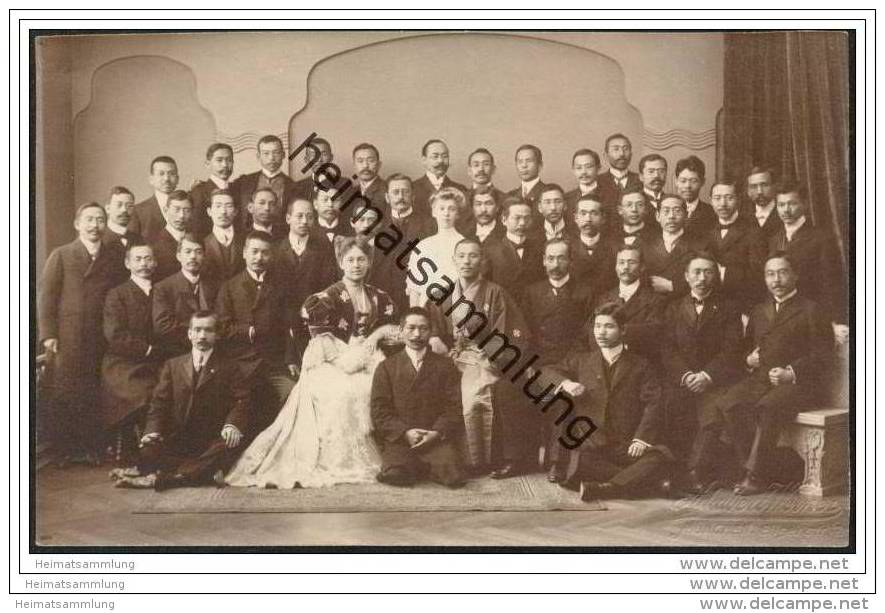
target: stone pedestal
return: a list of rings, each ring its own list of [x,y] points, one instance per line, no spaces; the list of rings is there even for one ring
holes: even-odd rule
[[[842,492],[850,481],[849,445],[848,440],[848,409],[840,408],[830,408],[800,412],[786,434],[787,441],[805,461],[805,477],[799,489],[800,494],[819,497]]]

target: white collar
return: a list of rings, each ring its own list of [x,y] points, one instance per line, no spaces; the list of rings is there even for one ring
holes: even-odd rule
[[[417,351],[405,345],[405,351],[410,360],[417,371],[421,362],[423,362],[427,352],[427,348],[426,347],[420,351]]]
[[[108,220],[107,225],[108,229],[116,234],[121,237],[125,236],[127,232],[127,228],[123,226],[119,225],[112,221]]]
[[[376,176],[372,178],[372,180],[367,183],[363,183],[360,179],[359,185],[362,193],[365,194],[365,193],[373,184],[377,179],[377,174]]]
[[[271,175],[266,169],[262,167],[261,172],[267,179],[271,180],[282,174],[282,169],[280,169]]]
[[[247,267],[246,270],[247,274],[257,283],[262,283],[266,275],[266,271],[258,275],[249,269]]]
[[[643,221],[638,224],[633,226],[628,226],[627,224],[623,224],[623,229],[626,234],[632,234],[638,231],[641,231],[645,226],[645,222]]]
[[[699,296],[694,290],[690,290],[690,295],[697,300],[701,301],[705,301],[710,298],[713,294],[712,290],[708,292],[706,296]]]
[[[88,252],[90,256],[95,257],[99,253],[101,245],[100,241],[93,243],[89,242],[78,236],[78,238],[84,246]]]
[[[657,201],[661,198],[663,194],[663,189],[660,193],[656,194],[646,188],[643,188],[644,193],[652,200]]]
[[[662,237],[665,244],[671,245],[683,235],[685,231],[683,227],[676,233],[670,233],[662,229]]]
[[[234,229],[232,225],[227,228],[223,228],[213,225],[212,231],[217,240],[222,244],[227,245],[231,243],[234,237]]]
[[[483,185],[487,186],[490,190],[494,190],[495,189],[493,183],[490,181],[489,183],[483,184]],[[481,186],[481,185],[474,182],[472,185],[472,190],[475,190]]]
[[[625,285],[621,282],[619,282],[619,296],[626,301],[633,297],[633,296],[638,290],[640,286],[640,280],[638,279],[629,285]]]
[[[804,215],[791,225],[784,224],[784,227],[787,239],[790,240],[795,233],[804,226],[806,221],[806,217]]]
[[[739,216],[739,211],[735,210],[734,214],[732,216],[729,220],[725,221],[724,222],[721,218],[717,218],[720,225],[730,226],[734,224],[737,220]]]
[[[540,182],[540,177],[539,176],[528,182],[521,182],[521,191],[523,194],[527,194]]]
[[[610,174],[617,180],[619,180],[625,177],[629,174],[629,168],[622,171],[614,167],[610,167],[609,170]]]
[[[764,206],[762,207],[755,205],[755,213],[757,218],[762,217],[767,218],[776,206],[776,202],[773,200]]]
[[[686,202],[687,211],[690,216],[693,212],[694,212],[697,207],[699,203],[699,198],[691,202]]]
[[[214,351],[214,347],[204,352],[199,350],[195,348],[192,348],[192,362],[195,369],[199,363],[203,367],[208,363],[210,358]]]
[[[434,186],[437,191],[442,188],[446,178],[445,173],[441,178],[437,178],[434,174],[429,171],[428,170],[425,174],[429,181]]]
[[[565,228],[565,220],[561,218],[556,226],[551,225],[550,222],[545,219],[544,224],[544,228],[545,234],[554,236],[559,234],[563,232]]]
[[[598,186],[598,182],[594,181],[589,188],[585,189],[583,185],[579,183],[578,186],[580,193],[584,195],[591,193],[597,190]]]
[[[402,213],[398,213],[391,209],[391,216],[395,219],[399,220],[403,219],[407,217],[413,213],[413,208],[411,205],[407,210],[407,211]]]
[[[617,361],[620,357],[623,351],[624,347],[623,343],[616,346],[608,348],[600,346],[599,348],[606,362],[610,365]]]
[[[783,304],[791,299],[797,295],[799,289],[795,289],[787,295],[780,299],[774,297],[775,302],[779,304]]]
[[[146,295],[149,295],[152,287],[152,283],[149,279],[145,279],[132,275],[130,276],[131,281],[137,285]]]
[[[168,202],[168,198],[169,194],[158,191],[155,190],[154,195],[160,207],[161,211],[163,211],[165,216],[165,209]]]
[[[264,232],[268,234],[273,235],[273,224],[267,225],[268,226],[263,226],[253,219],[253,229],[255,230]]]
[[[195,276],[191,275],[188,271],[185,271],[182,267],[181,272],[186,279],[193,285],[197,284],[201,281],[199,275]]]
[[[560,289],[568,283],[570,279],[570,276],[567,272],[566,276],[559,280],[558,281],[548,277],[548,280],[551,286],[556,289]]]
[[[496,227],[497,223],[497,219],[493,219],[490,223],[485,225],[481,224],[477,220],[475,229],[477,236],[486,236],[492,232]]]
[[[291,247],[294,252],[300,255],[305,249],[309,239],[309,235],[303,237],[289,233],[288,236],[288,240]]]
[[[210,175],[209,178],[212,183],[219,189],[228,189],[230,182],[222,179],[214,175]]]
[[[583,234],[580,235],[580,239],[582,243],[585,247],[593,247],[598,244],[601,238],[601,234],[599,231],[597,234],[589,239],[585,238]]]
[[[173,228],[168,222],[165,228],[168,233],[174,238],[176,242],[180,242],[185,234],[184,230],[183,232]]]
[[[520,247],[524,246],[526,238],[525,237],[521,237],[511,233],[510,231],[506,231],[506,238]]]
[[[338,223],[338,218],[335,222],[329,223],[324,218],[317,216],[317,223],[320,227],[325,228],[329,230],[333,230],[337,229]]]

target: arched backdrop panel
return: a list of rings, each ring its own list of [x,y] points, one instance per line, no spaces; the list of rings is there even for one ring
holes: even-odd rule
[[[361,141],[371,142],[381,150],[383,177],[397,170],[418,178],[424,171],[420,158],[421,145],[430,138],[441,138],[449,144],[451,159],[450,175],[459,182],[467,182],[466,156],[477,147],[486,147],[494,153],[498,169],[494,183],[504,190],[518,185],[513,160],[515,149],[522,143],[538,144],[544,155],[543,180],[560,182],[569,189],[575,181],[569,171],[574,150],[587,146],[599,152],[606,135],[619,131],[631,137],[638,160],[643,140],[642,115],[626,100],[624,74],[618,63],[605,55],[570,45],[522,36],[468,33],[418,36],[373,44],[334,55],[317,63],[309,74],[307,103],[290,120],[288,138],[292,150],[313,131],[331,142],[339,166],[347,173],[351,170],[351,149]],[[300,158],[289,163],[292,176],[298,178],[304,161]]]
[[[205,159],[205,148],[216,138],[216,125],[212,114],[200,104],[197,95],[196,78],[189,66],[162,56],[137,56],[114,60],[97,69],[94,74],[90,104],[74,119],[74,149],[75,203],[91,200],[105,202],[110,186],[117,184],[129,187],[139,201],[151,195],[152,189],[148,182],[150,160],[157,155],[171,155],[178,163],[180,176],[179,187],[188,190],[195,178],[202,178],[205,168],[193,162]]]

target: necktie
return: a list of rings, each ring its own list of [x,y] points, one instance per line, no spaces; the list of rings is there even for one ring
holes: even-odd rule
[[[698,318],[703,311],[705,302],[703,299],[699,299],[693,296],[692,297],[693,305]]]
[[[128,240],[125,236],[121,236],[120,239],[120,240],[124,247],[128,246]]]
[[[775,301],[774,304],[776,314],[778,312],[782,304],[781,302]]]

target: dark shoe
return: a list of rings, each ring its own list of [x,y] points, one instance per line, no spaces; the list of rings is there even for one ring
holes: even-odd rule
[[[685,492],[694,495],[700,495],[708,492],[709,484],[702,480],[696,470],[691,470],[688,474],[683,488]]]
[[[763,493],[765,490],[764,484],[757,479],[752,473],[748,473],[744,479],[734,487],[734,494],[742,496],[748,496],[757,495]]]
[[[212,480],[215,486],[220,489],[226,487],[227,485],[225,478],[224,472],[221,470],[216,470],[212,477]]]
[[[620,488],[609,482],[604,482],[582,481],[580,485],[580,499],[585,502],[597,500],[616,498]]]
[[[410,487],[414,485],[415,481],[414,477],[410,474],[403,470],[397,469],[389,469],[379,473],[376,477],[379,482],[392,486],[403,487]]]
[[[671,479],[664,479],[659,482],[658,487],[660,497],[665,499],[676,500],[685,498],[688,494],[682,488],[677,486]]]
[[[466,480],[459,480],[443,484],[448,488],[451,489],[458,489],[463,488],[466,484]]]
[[[507,463],[490,473],[490,477],[494,479],[502,479],[516,477],[525,474],[525,471],[515,463]]]
[[[190,480],[184,475],[180,474],[176,474],[169,476],[162,474],[158,474],[155,481],[154,487],[155,491],[160,492],[175,488],[185,487],[190,485]]]

